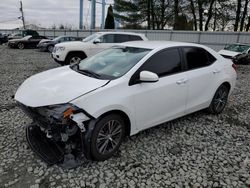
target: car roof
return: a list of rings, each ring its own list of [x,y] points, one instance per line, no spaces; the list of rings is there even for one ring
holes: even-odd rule
[[[145,35],[141,33],[127,32],[115,31],[111,32],[107,31],[108,32],[96,32],[99,34],[122,34],[135,35]]]
[[[134,47],[143,48],[152,49],[167,48],[172,47],[185,46],[189,46],[200,47],[204,48],[204,46],[199,44],[183,42],[169,41],[131,41],[129,42],[125,42],[120,45],[125,46]]]

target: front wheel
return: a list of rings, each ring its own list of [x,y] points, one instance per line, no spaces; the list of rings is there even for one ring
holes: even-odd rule
[[[217,90],[208,109],[209,112],[214,114],[218,114],[222,112],[224,109],[226,105],[228,97],[229,91],[228,87],[224,86],[226,85],[221,85]]]
[[[54,46],[50,45],[47,47],[47,51],[51,53],[53,52]]]
[[[22,43],[18,43],[17,47],[20,49],[24,49],[24,44]]]
[[[114,114],[113,114],[106,116],[99,121],[96,124],[92,134],[91,141],[91,153],[93,158],[98,161],[102,161],[107,159],[111,157],[119,148],[124,137],[125,133],[125,123],[123,119],[123,118],[118,115]]]
[[[65,61],[65,64],[68,65],[72,65],[76,63],[78,63],[83,59],[85,58],[82,54],[78,53],[73,53],[69,55],[68,55]]]

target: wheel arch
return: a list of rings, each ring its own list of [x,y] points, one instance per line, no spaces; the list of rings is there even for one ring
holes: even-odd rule
[[[75,54],[80,54],[86,58],[87,56],[85,52],[81,51],[69,51],[67,54],[65,59],[67,59],[70,55]]]
[[[106,116],[111,114],[115,114],[119,115],[124,119],[125,123],[125,136],[130,136],[131,130],[131,122],[129,117],[124,111],[120,110],[112,110],[108,111],[99,116],[98,119],[100,119]]]
[[[227,81],[224,82],[219,86],[224,85],[229,89],[230,92],[231,88],[231,84]]]

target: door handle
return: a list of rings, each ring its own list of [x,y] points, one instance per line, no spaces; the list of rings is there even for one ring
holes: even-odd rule
[[[220,73],[220,70],[214,70],[213,72],[214,74],[219,73]]]
[[[183,82],[184,81],[180,80],[176,82],[178,84],[182,84]]]
[[[178,85],[188,82],[188,79],[183,79],[179,80],[176,82]]]
[[[183,82],[183,83],[187,83],[188,81],[188,79],[184,79]]]

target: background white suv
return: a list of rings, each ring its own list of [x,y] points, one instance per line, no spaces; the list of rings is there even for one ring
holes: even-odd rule
[[[123,32],[99,32],[89,36],[81,41],[63,43],[55,45],[54,49],[52,53],[52,56],[55,61],[63,65],[73,64],[76,63],[85,58],[95,54],[118,43],[120,43],[130,41],[139,41],[144,40],[144,41],[148,40],[144,34],[135,33]]]

